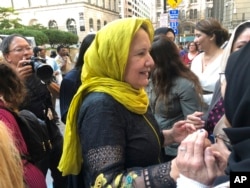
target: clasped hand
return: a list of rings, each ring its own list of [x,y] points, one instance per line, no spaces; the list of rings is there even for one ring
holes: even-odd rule
[[[191,179],[199,182],[206,185],[211,185],[216,177],[224,174],[224,170],[226,166],[227,162],[227,158],[226,158],[217,150],[210,146],[207,142],[207,131],[201,129],[187,136],[181,143],[178,149],[178,154],[175,161],[179,171],[179,173]]]

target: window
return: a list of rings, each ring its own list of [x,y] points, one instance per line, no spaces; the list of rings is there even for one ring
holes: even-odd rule
[[[212,8],[207,8],[207,17],[212,17]]]
[[[157,0],[156,5],[157,7],[161,7],[162,1],[163,0]]]
[[[197,9],[194,9],[193,15],[194,13],[193,18],[196,19],[198,18],[197,12]]]
[[[101,21],[99,20],[97,20],[97,31],[101,29]]]
[[[70,18],[68,20],[67,18],[66,26],[69,32],[74,33],[72,34],[77,34],[76,25],[76,21],[74,19]]]
[[[116,4],[116,0],[114,0],[114,5],[112,6],[114,6],[113,10],[116,11],[116,6],[117,8]]]
[[[80,31],[85,31],[85,27],[84,18],[84,13],[83,12],[79,12],[79,19]]]
[[[107,21],[104,21],[104,27],[107,23]]]
[[[91,32],[94,31],[94,26],[93,19],[91,17],[89,20],[89,29]]]
[[[194,17],[194,10],[192,9],[190,9],[189,19],[193,19]]]
[[[50,20],[48,24],[49,29],[58,29],[58,26],[56,21],[54,20]]]

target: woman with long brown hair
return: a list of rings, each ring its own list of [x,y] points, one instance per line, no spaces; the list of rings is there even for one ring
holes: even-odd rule
[[[180,120],[185,119],[190,112],[194,112],[201,109],[202,102],[201,98],[202,90],[198,79],[196,75],[187,67],[183,64],[178,48],[175,43],[165,36],[161,35],[162,36],[156,36],[153,41],[151,51],[151,55],[155,63],[154,69],[151,75],[152,82],[147,88],[150,100],[150,105],[152,109],[157,121],[159,125],[162,130],[171,129],[174,123]],[[165,153],[168,161],[176,156],[176,151],[177,145],[171,147],[165,147]]]

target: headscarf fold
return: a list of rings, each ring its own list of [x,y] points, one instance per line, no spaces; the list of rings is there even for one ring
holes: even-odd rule
[[[228,128],[224,129],[224,130],[231,142],[232,146],[232,151],[229,158],[228,167],[227,172],[234,171],[249,171],[250,161],[250,104],[250,60],[249,56],[250,50],[250,41],[248,44],[239,50],[233,53],[229,57],[225,73],[227,83],[224,101],[225,107],[225,114],[232,128]]]
[[[151,43],[153,39],[153,27],[150,20],[142,18],[127,18],[114,21],[108,24],[99,31],[98,31],[94,40],[87,51],[84,57],[84,65],[82,71],[81,78],[82,84],[73,98],[68,112],[64,136],[63,153],[58,168],[61,171],[63,175],[74,174],[76,175],[80,172],[83,160],[82,159],[80,140],[77,130],[77,121],[80,107],[85,96],[91,92],[103,92],[109,94],[126,108],[131,111],[138,114],[144,114],[147,110],[149,102],[147,95],[144,89],[145,88],[137,89],[132,88],[130,84],[124,82],[124,74],[128,58],[131,42],[138,29],[142,27],[145,28],[149,36]]]
[[[227,63],[228,58],[232,52],[233,44],[235,42],[234,39],[235,41],[235,36],[237,32],[237,31],[239,28],[240,27],[248,22],[250,22],[250,20],[248,20],[246,21],[241,23],[236,27],[234,29],[230,37],[230,38],[227,43],[225,49],[224,47],[221,63],[221,72],[225,72],[225,70]]]

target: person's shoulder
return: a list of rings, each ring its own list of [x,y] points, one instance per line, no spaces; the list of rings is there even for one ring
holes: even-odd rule
[[[76,80],[74,79],[78,78],[78,76],[81,70],[74,68],[72,69],[68,72],[66,73],[63,79],[64,80]]]
[[[92,115],[97,114],[108,112],[112,112],[112,114],[123,114],[125,107],[114,99],[112,96],[106,93],[102,92],[92,92],[88,94],[87,95],[83,100],[82,104],[81,105],[80,114],[82,115],[87,113],[89,114],[91,113]]]
[[[0,120],[6,123],[6,125],[10,125],[13,126],[11,125],[17,124],[15,118],[14,114],[10,111],[3,107],[0,107]]]
[[[102,92],[92,92],[90,93],[85,97],[84,102],[85,104],[98,105],[98,104],[101,105],[111,105],[117,102],[116,101],[111,95],[110,95],[106,93]]]
[[[193,85],[193,82],[190,80],[186,78],[179,76],[181,77],[177,77],[177,79],[175,81],[176,85],[178,85],[182,87],[185,86],[189,86]]]
[[[194,58],[192,62],[193,63],[197,61],[197,60],[200,61],[201,61],[202,57],[204,56],[204,52],[201,52],[197,54]]]

